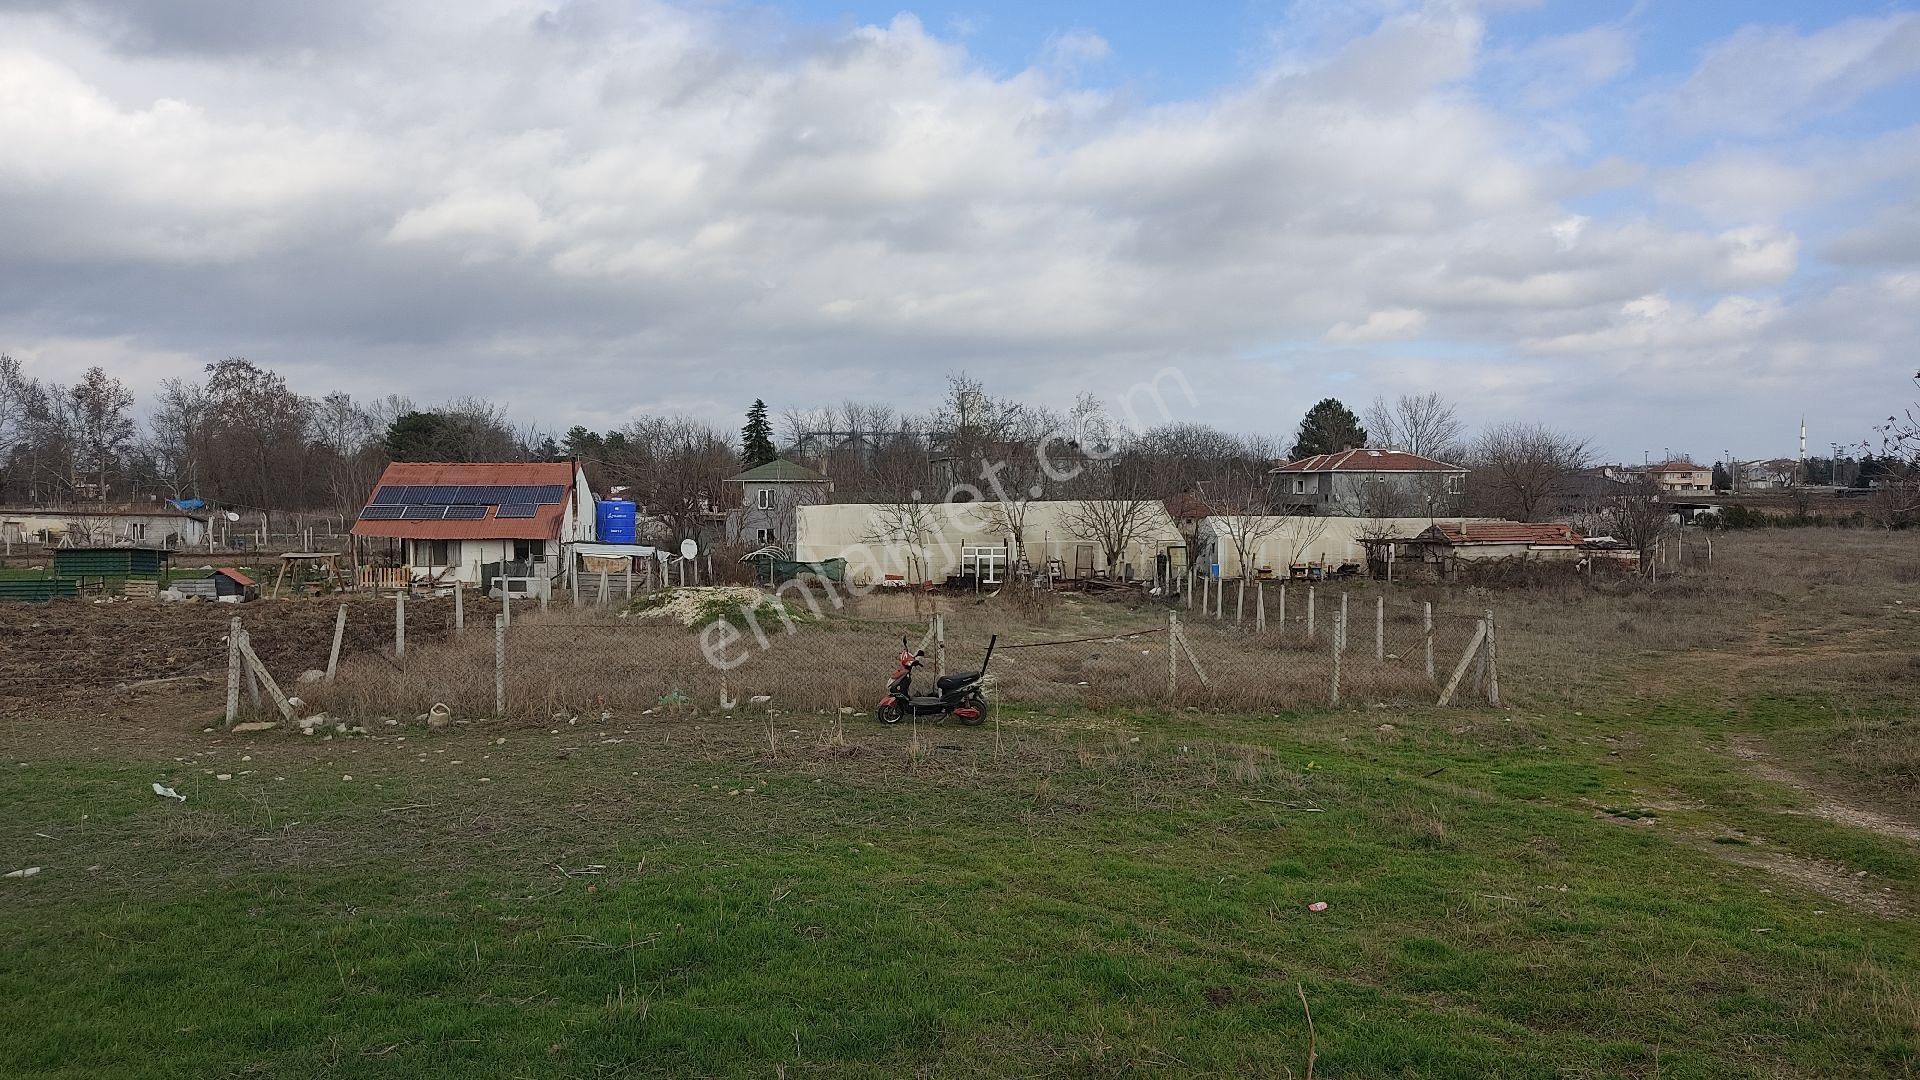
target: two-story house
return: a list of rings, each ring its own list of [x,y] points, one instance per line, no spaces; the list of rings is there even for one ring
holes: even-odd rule
[[[1686,461],[1668,461],[1652,468],[1647,474],[1664,493],[1710,493],[1713,486],[1713,469],[1709,466],[1702,466]]]
[[[1275,467],[1270,472],[1276,483],[1275,500],[1295,513],[1377,518],[1456,515],[1463,501],[1466,468],[1403,451],[1359,448],[1308,457]]]
[[[740,486],[739,503],[727,511],[727,533],[730,540],[740,543],[792,545],[794,537],[794,512],[797,507],[828,502],[833,482],[824,474],[785,458],[777,459],[744,471],[728,479],[727,483]]]

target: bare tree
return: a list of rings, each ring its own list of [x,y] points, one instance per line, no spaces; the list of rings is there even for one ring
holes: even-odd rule
[[[1390,405],[1384,397],[1376,397],[1367,411],[1365,423],[1375,445],[1441,460],[1451,460],[1459,455],[1459,441],[1465,430],[1452,404],[1435,392],[1398,396]]]
[[[207,433],[211,403],[203,385],[176,378],[164,381],[154,410],[148,420],[148,435],[145,441],[145,452],[153,464],[156,479],[176,499],[198,494],[202,482]]]
[[[1602,521],[1609,535],[1640,553],[1642,569],[1652,566],[1652,557],[1671,527],[1672,511],[1661,502],[1659,485],[1651,480],[1642,480],[1624,486],[1623,490],[1614,495]]]
[[[319,399],[313,410],[314,443],[324,454],[326,483],[333,506],[342,514],[352,514],[364,501],[386,464],[380,437],[381,431],[372,411],[356,403],[347,392],[335,391]]]
[[[1535,424],[1512,422],[1490,427],[1477,438],[1469,455],[1471,497],[1485,510],[1514,520],[1533,521],[1546,503],[1565,489],[1568,479],[1589,463],[1588,441]]]
[[[1874,517],[1883,527],[1892,528],[1912,524],[1920,514],[1920,402],[1907,407],[1899,414],[1890,416],[1877,430],[1881,436],[1885,468],[1872,501]],[[1915,373],[1914,384],[1920,388],[1920,373]]]

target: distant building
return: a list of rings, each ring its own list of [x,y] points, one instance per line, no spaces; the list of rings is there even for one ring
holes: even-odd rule
[[[595,540],[595,499],[577,462],[539,463],[393,463],[386,468],[352,530],[354,537],[396,540],[415,580],[482,582],[482,565],[509,563],[508,576],[551,579],[563,573],[573,543]]]
[[[1800,463],[1794,459],[1777,458],[1772,460],[1744,462],[1739,464],[1740,473],[1739,486],[1744,489],[1757,490],[1767,490],[1791,487],[1800,482]]]
[[[44,544],[52,546],[125,546],[142,545],[167,549],[204,548],[208,542],[208,521],[206,513],[182,510],[167,503],[103,506],[79,506],[67,508],[33,507],[0,508],[0,540],[8,544]]]
[[[793,543],[796,507],[826,503],[833,489],[832,481],[825,474],[784,458],[776,459],[740,473],[725,481],[731,485],[739,485],[739,504],[727,510],[727,536],[732,542],[789,546]]]
[[[1422,516],[1455,516],[1464,496],[1466,468],[1411,453],[1378,449],[1355,449],[1317,455],[1280,465],[1269,471],[1278,485],[1273,497],[1281,505],[1298,511],[1332,516],[1387,518]]]
[[[1655,483],[1663,493],[1710,493],[1713,488],[1713,471],[1711,467],[1698,465],[1687,461],[1669,461],[1645,470],[1645,475]]]

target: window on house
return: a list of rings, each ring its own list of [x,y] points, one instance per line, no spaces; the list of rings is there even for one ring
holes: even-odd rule
[[[442,567],[450,565],[450,542],[444,540],[414,541],[415,565],[431,567]]]
[[[981,584],[994,584],[1004,581],[1006,570],[1006,548],[995,545],[963,545],[961,555],[962,575],[977,576]]]
[[[773,538],[772,530],[765,528],[760,528],[756,530],[756,542],[763,544],[770,543]]]
[[[771,489],[764,488],[757,490],[757,508],[767,510],[772,508],[772,493]]]
[[[136,522],[129,525],[129,539],[136,541],[144,541],[147,537],[147,527],[145,523]]]
[[[513,560],[523,562],[545,557],[545,542],[541,540],[515,540]]]
[[[1307,480],[1303,477],[1296,477],[1293,481],[1293,492],[1296,494],[1303,494],[1307,493]]]

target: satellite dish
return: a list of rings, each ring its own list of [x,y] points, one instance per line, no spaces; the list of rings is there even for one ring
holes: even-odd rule
[[[229,522],[236,522],[240,521],[241,517],[237,512],[228,511],[224,513],[226,518]]]
[[[690,560],[696,557],[698,553],[698,546],[695,540],[689,538],[683,540],[680,545],[679,550],[682,558]]]

